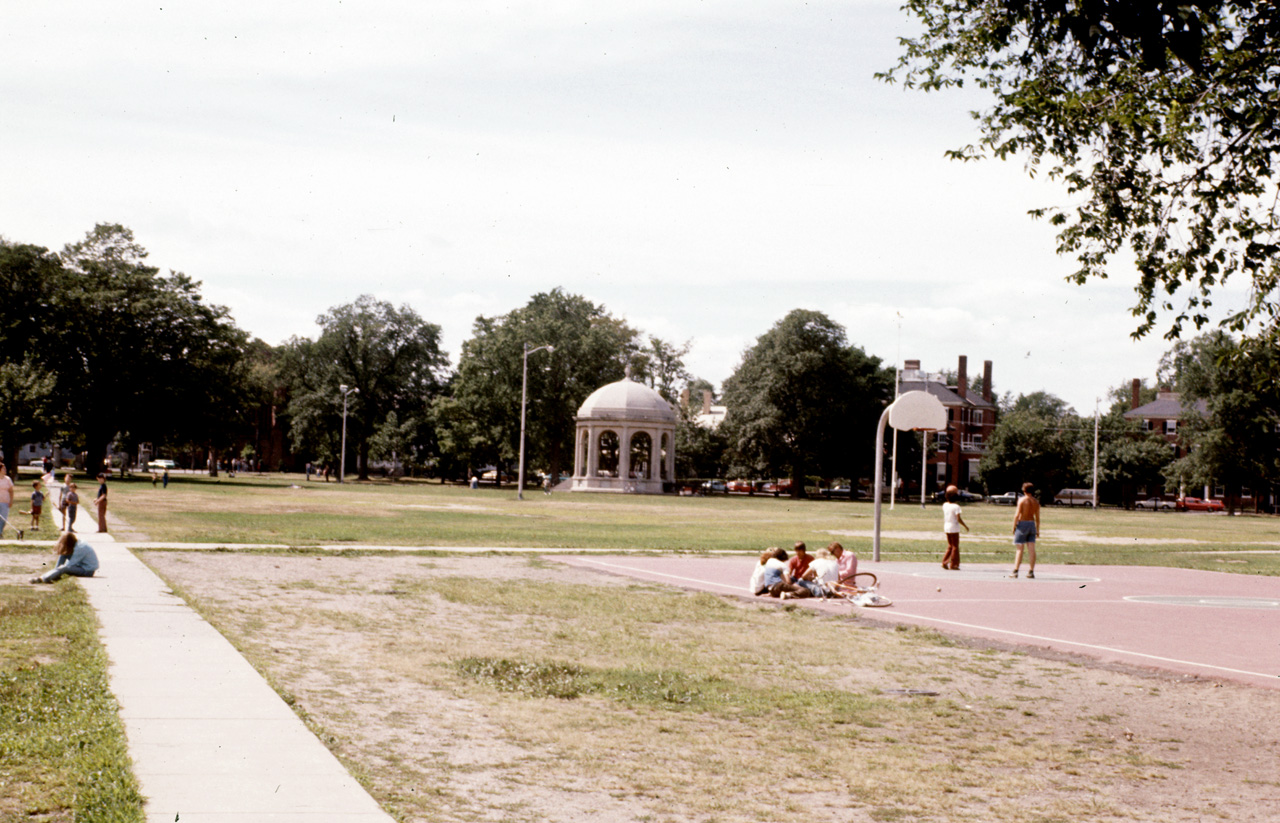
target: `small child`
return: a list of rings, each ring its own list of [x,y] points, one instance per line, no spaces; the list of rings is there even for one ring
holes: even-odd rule
[[[34,531],[39,529],[39,523],[41,518],[44,496],[42,489],[41,482],[37,480],[33,484],[33,491],[31,495],[31,507],[29,511],[21,512],[24,514],[30,514],[31,520],[30,530]]]
[[[66,523],[65,530],[68,532],[74,532],[74,524],[77,514],[79,499],[77,491],[77,485],[73,482],[67,483],[67,491],[64,497]]]

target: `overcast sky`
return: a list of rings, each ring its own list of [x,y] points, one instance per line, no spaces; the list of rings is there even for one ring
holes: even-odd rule
[[[1059,188],[1026,178],[1019,162],[948,162],[943,152],[977,140],[968,111],[983,102],[975,93],[928,95],[878,83],[871,75],[895,63],[898,37],[911,32],[898,1],[652,0],[645,2],[338,2],[52,2],[6,4],[0,17],[0,236],[59,250],[102,221],[130,226],[156,266],[186,272],[246,330],[272,344],[317,333],[316,315],[365,293],[412,308],[444,329],[444,343],[454,360],[477,315],[500,315],[557,286],[595,301],[647,333],[692,345],[688,368],[718,385],[734,370],[744,349],[794,307],[821,310],[846,327],[851,342],[888,363],[919,357],[927,370],[955,369],[958,355],[967,354],[972,375],[990,358],[998,393],[1050,390],[1087,414],[1108,388],[1155,373],[1164,340],[1130,341],[1133,278],[1126,270],[1082,288],[1063,282],[1072,260],[1055,256],[1052,230],[1026,216],[1028,208],[1062,202]]]

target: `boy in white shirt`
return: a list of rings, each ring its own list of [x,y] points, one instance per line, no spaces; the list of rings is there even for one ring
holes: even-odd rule
[[[942,568],[949,570],[960,570],[960,528],[969,529],[963,520],[961,507],[955,502],[958,497],[959,488],[950,484],[945,491],[946,501],[943,506],[944,531],[947,542],[947,548],[942,560]]]

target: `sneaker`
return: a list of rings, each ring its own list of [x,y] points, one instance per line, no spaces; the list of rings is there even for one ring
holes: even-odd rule
[[[1017,579],[1019,575],[1019,571],[1015,569],[1007,576],[1012,579]]]
[[[1035,575],[1033,570],[1029,570],[1027,575],[1027,579],[1034,579]]]

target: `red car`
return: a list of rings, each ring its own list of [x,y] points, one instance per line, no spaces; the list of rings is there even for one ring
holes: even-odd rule
[[[1207,500],[1195,497],[1182,497],[1179,502],[1182,509],[1189,511],[1199,511],[1218,512],[1225,511],[1225,505],[1219,500],[1209,499]]]
[[[732,493],[744,493],[751,494],[755,492],[755,487],[752,481],[744,480],[732,480],[727,485],[728,491]]]

